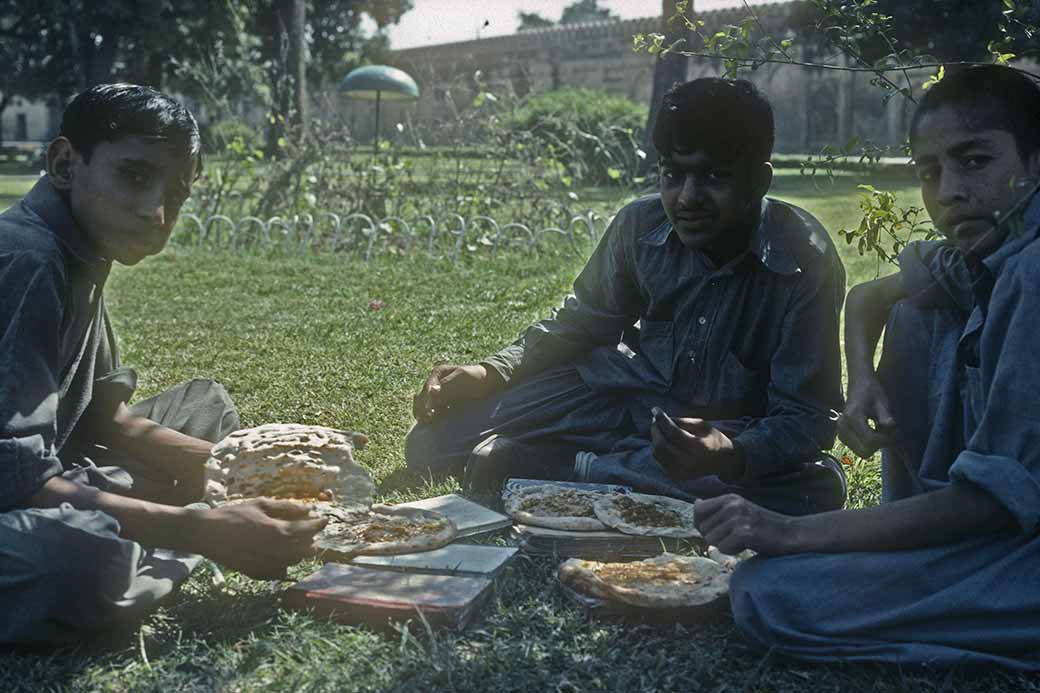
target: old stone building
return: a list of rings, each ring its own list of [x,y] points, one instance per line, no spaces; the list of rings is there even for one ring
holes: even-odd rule
[[[389,133],[394,121],[410,118],[425,123],[451,117],[453,109],[466,108],[477,92],[476,72],[491,91],[505,91],[521,96],[566,86],[602,88],[648,104],[651,98],[655,57],[645,52],[633,52],[633,35],[662,31],[663,21],[660,16],[637,19],[597,22],[526,31],[507,36],[406,49],[395,52],[394,64],[416,77],[423,95],[417,103],[388,105],[384,126]],[[772,64],[750,71],[746,76],[764,91],[774,104],[777,126],[776,152],[813,153],[828,145],[842,145],[854,137],[881,145],[899,145],[905,137],[910,109],[907,100],[897,97],[884,103],[882,91],[870,84],[873,73],[856,73]],[[752,6],[762,28],[777,40],[798,36],[797,46],[811,30],[805,1]],[[727,24],[739,24],[749,13],[742,7],[697,14],[708,34]],[[686,65],[687,78],[721,74],[720,62],[704,58],[689,58]],[[802,48],[798,57],[807,61],[832,63],[837,59],[830,55],[811,56]],[[370,135],[370,122],[355,115],[355,125],[361,138]],[[916,89],[928,78],[925,73],[910,76]],[[352,104],[354,111],[367,113],[368,104]]]
[[[29,101],[15,96],[0,116],[0,142],[6,143],[17,142],[36,142],[48,139],[56,133],[60,119],[60,112],[43,101]]]

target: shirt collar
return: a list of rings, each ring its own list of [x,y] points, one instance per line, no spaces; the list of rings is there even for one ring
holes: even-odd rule
[[[1031,199],[1023,210],[1019,212],[1006,222],[1013,226],[1002,244],[996,250],[981,261],[994,277],[998,275],[1008,259],[1016,254],[1040,235],[1040,194],[1034,192]]]
[[[750,240],[748,249],[732,262],[727,264],[731,266],[747,255],[752,255],[770,270],[778,274],[789,275],[799,273],[803,270],[791,250],[784,226],[774,218],[776,206],[783,203],[763,197],[759,218]],[[663,222],[639,238],[641,243],[652,246],[663,246],[674,231],[671,221],[666,218]],[[811,221],[815,224],[815,220],[803,219],[799,209],[788,205],[784,205],[796,215],[801,222],[807,224]]]
[[[105,259],[98,254],[72,216],[66,200],[50,181],[49,177],[45,175],[39,179],[27,195],[23,198],[22,203],[44,221],[48,228],[77,259],[106,276],[111,265],[111,261]]]

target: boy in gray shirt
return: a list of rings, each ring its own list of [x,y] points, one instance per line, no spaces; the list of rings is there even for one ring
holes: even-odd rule
[[[323,521],[309,519],[307,507],[265,499],[227,508],[182,507],[203,494],[203,467],[212,444],[240,425],[225,389],[210,380],[194,380],[128,408],[127,403],[135,388],[136,375],[120,364],[102,290],[113,260],[130,266],[164,248],[201,165],[199,131],[193,116],[177,102],[151,88],[120,84],[96,86],[73,99],[63,116],[60,135],[47,148],[47,172],[27,196],[0,216],[0,613],[0,643],[72,642],[100,629],[135,623],[188,576],[204,555],[254,577],[275,578],[306,555]]]

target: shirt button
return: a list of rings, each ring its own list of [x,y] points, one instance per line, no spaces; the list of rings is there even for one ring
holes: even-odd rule
[[[696,352],[693,350],[689,350],[686,354],[692,364],[696,361]]]
[[[698,324],[701,325],[705,325],[707,321],[706,317],[701,315],[698,319]]]

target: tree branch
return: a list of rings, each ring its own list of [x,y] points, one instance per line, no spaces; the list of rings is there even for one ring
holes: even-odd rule
[[[979,61],[967,61],[933,62],[909,64],[902,64],[885,67],[865,67],[845,66],[826,63],[819,63],[789,59],[765,58],[747,58],[733,57],[715,53],[707,53],[695,51],[673,51],[684,56],[736,62],[743,67],[756,67],[763,64],[777,64],[836,71],[866,73],[880,73],[899,72],[907,70],[925,69],[955,66],[980,66],[993,64]],[[1040,74],[1012,66],[1007,67],[1040,82]]]

